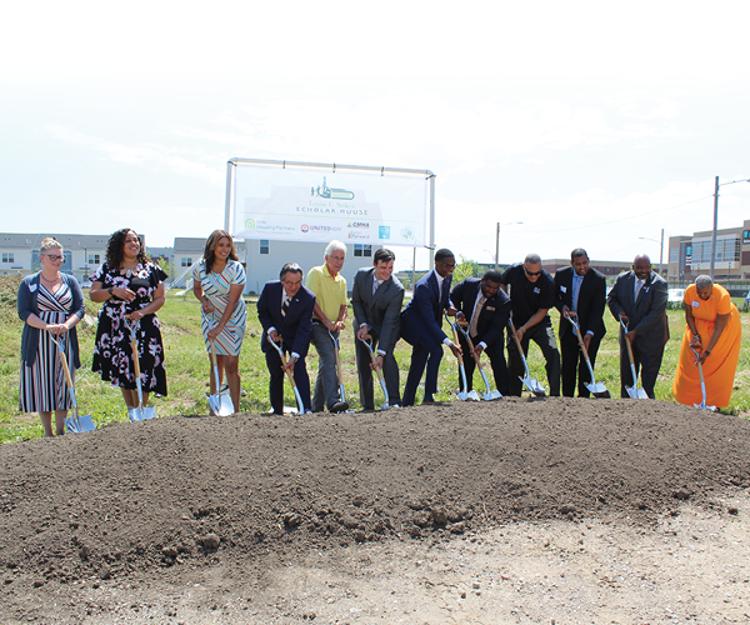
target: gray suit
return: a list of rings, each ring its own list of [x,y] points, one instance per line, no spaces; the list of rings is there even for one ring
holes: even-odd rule
[[[668,297],[667,282],[655,272],[651,272],[644,285],[640,290],[637,300],[634,299],[635,273],[631,271],[619,275],[614,286],[608,296],[608,306],[614,317],[619,320],[621,313],[627,314],[629,331],[635,331],[636,335],[632,344],[636,369],[636,374],[642,368],[641,379],[643,388],[650,398],[654,399],[654,388],[662,360],[665,345],[670,336],[666,314],[666,306]],[[633,384],[627,353],[624,343],[624,336],[621,330],[620,342],[621,397],[628,397],[625,387]]]
[[[362,324],[366,324],[379,352],[384,355],[383,373],[391,404],[400,404],[399,371],[394,355],[395,345],[399,337],[400,315],[404,294],[404,288],[398,279],[393,275],[373,292],[374,281],[374,267],[360,269],[355,276],[352,292],[351,300],[354,311],[354,328],[355,334]],[[373,386],[369,352],[361,342],[356,339],[356,358],[359,377],[360,399],[362,406],[366,409],[374,409]]]

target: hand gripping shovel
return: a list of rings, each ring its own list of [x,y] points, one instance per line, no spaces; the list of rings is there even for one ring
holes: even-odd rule
[[[66,418],[65,422],[66,430],[71,433],[83,433],[93,431],[97,428],[90,415],[79,416],[74,384],[67,361],[65,354],[65,345],[61,336],[55,339],[58,349],[60,360],[68,388],[74,413],[72,417]]]
[[[381,406],[381,410],[387,410],[391,407],[389,403],[389,396],[381,368],[372,367],[375,369],[384,397],[384,402]],[[374,365],[376,361],[376,356],[373,347],[372,340],[358,339],[367,347],[371,361]]]
[[[281,361],[284,366],[284,370],[293,388],[293,390],[298,409],[298,414],[303,415],[306,411],[300,394],[296,385],[292,371],[286,368],[287,363],[287,359],[283,349],[279,344],[272,340],[270,336],[266,336],[268,341],[278,353]]]
[[[220,391],[220,379],[215,348],[215,342],[211,340],[210,347],[210,355],[215,382],[216,394],[209,394],[208,401],[211,412],[215,415],[220,416],[232,416],[235,412],[234,406],[228,390]]]
[[[525,373],[524,377],[518,376],[524,386],[537,397],[545,397],[546,391],[536,378],[531,377],[527,361],[524,354],[520,340],[518,339],[513,321],[509,318],[508,322],[510,330],[524,368]]]
[[[459,323],[456,323],[459,330],[464,336],[471,351],[478,368],[486,390],[481,397],[486,401],[490,401],[500,399],[503,397],[499,390],[492,390],[482,363],[481,360],[481,355],[477,355],[475,351],[474,345],[469,335],[468,330]]]
[[[457,358],[462,386],[456,393],[457,398],[462,401],[479,401],[479,394],[474,390],[468,392],[468,386],[464,363],[462,355],[458,355]],[[459,345],[457,324],[446,315],[445,317],[452,330],[453,338],[456,345]]]
[[[340,353],[340,343],[339,338],[329,331],[329,335],[334,345],[337,378],[339,385],[339,392],[340,400],[345,406],[342,410],[348,410],[348,403],[346,399],[346,394],[343,379],[343,374],[341,366]]]
[[[595,398],[611,398],[610,392],[602,382],[596,382],[592,365],[581,333],[579,324],[571,317],[566,314],[566,317],[573,327],[582,353],[590,374],[590,382],[584,385]]]
[[[716,411],[716,407],[706,403],[707,395],[705,382],[701,360],[701,354],[696,350],[691,348],[691,350],[695,356],[699,375],[702,400],[700,404],[693,404],[695,408],[697,408],[701,410]]]
[[[143,396],[140,365],[140,359],[137,342],[137,331],[140,322],[126,323],[130,333],[131,353],[134,369],[137,392],[139,403],[138,407],[128,409],[128,415],[131,422],[149,420],[156,417],[156,410],[154,406],[143,406]]]
[[[627,338],[628,328],[626,324],[620,318],[620,324],[624,334],[623,340],[626,346],[633,382],[633,387],[626,387],[626,391],[631,399],[648,399],[648,396],[644,389],[638,386],[638,379],[635,368],[634,356],[630,342]]]

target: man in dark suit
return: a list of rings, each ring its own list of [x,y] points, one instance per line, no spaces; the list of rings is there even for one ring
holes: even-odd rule
[[[482,278],[467,278],[452,289],[450,296],[451,303],[457,308],[456,319],[466,321],[471,340],[478,357],[484,350],[489,357],[497,389],[504,395],[509,393],[509,377],[503,347],[504,330],[510,315],[511,301],[501,288],[502,274],[496,271],[487,271]],[[464,356],[468,390],[473,389],[473,375],[476,364],[464,335],[460,334],[459,339]],[[459,375],[459,387],[461,382]]]
[[[283,343],[283,351],[289,355],[286,368],[293,371],[294,379],[306,411],[311,409],[310,384],[305,362],[310,342],[313,309],[316,296],[302,285],[303,273],[301,267],[295,263],[286,263],[280,272],[280,281],[271,281],[265,284],[257,303],[259,319],[263,329],[261,340],[261,348],[264,353],[270,374],[269,392],[273,413],[279,415],[283,414],[283,390],[284,370],[278,352],[267,342],[269,338],[277,343]]]
[[[555,306],[561,312],[559,330],[562,364],[562,396],[573,397],[578,377],[578,397],[589,397],[590,393],[585,384],[591,382],[590,375],[581,351],[572,325],[565,317],[570,317],[578,323],[588,355],[593,368],[600,343],[606,331],[603,319],[606,297],[606,279],[604,275],[592,268],[586,250],[577,247],[571,254],[571,266],[559,269],[556,273],[554,279]]]
[[[361,404],[365,410],[374,410],[372,367],[380,368],[383,372],[390,405],[400,405],[399,371],[394,355],[395,345],[399,337],[400,315],[405,289],[393,273],[395,254],[384,247],[376,251],[373,258],[373,267],[360,269],[355,276],[351,299],[354,312],[354,328],[356,336],[356,359],[358,371]],[[372,340],[374,348],[377,348],[377,358],[372,365],[368,349],[360,340]]]
[[[417,387],[426,366],[425,391],[423,404],[435,404],[434,395],[437,390],[437,380],[443,345],[447,345],[455,355],[461,354],[460,346],[453,343],[442,330],[442,316],[445,310],[450,314],[456,314],[449,301],[451,277],[455,267],[455,257],[449,249],[439,249],[434,256],[435,268],[418,281],[414,288],[413,298],[401,314],[401,336],[413,346],[411,361],[403,397],[403,406],[414,405]]]
[[[506,289],[510,288],[510,295],[512,306],[512,317],[516,330],[516,335],[526,356],[532,339],[540,348],[546,361],[546,370],[551,396],[560,396],[560,356],[548,311],[554,305],[553,277],[542,268],[542,262],[539,254],[528,254],[522,264],[511,265],[503,274],[502,282]],[[521,378],[524,374],[523,364],[515,341],[509,332],[508,347],[508,355],[510,371],[509,391],[511,395],[521,396],[522,387]]]
[[[626,389],[634,384],[624,341],[629,340],[633,350],[636,373],[641,369],[641,380],[643,388],[649,398],[654,398],[654,388],[662,360],[665,345],[669,337],[669,332],[666,311],[668,296],[667,282],[652,269],[650,258],[646,255],[635,256],[633,270],[619,275],[608,297],[609,308],[615,319],[621,320],[628,326],[628,335],[620,330],[621,397],[628,397]]]

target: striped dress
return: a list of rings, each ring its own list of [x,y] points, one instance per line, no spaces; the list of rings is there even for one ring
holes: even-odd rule
[[[246,281],[245,271],[241,263],[230,259],[227,263],[223,271],[219,273],[213,272],[206,274],[205,262],[203,258],[195,267],[193,271],[193,278],[201,283],[203,291],[215,309],[213,313],[206,314],[202,310],[202,321],[201,326],[207,351],[210,347],[207,336],[208,332],[221,318],[228,304],[230,289],[233,285],[244,285]],[[215,350],[218,355],[224,355],[235,356],[239,355],[245,332],[247,312],[244,300],[240,297],[230,318],[224,328],[215,341]]]
[[[21,413],[49,412],[60,410],[69,410],[71,406],[69,391],[59,357],[59,350],[53,336],[45,331],[39,331],[38,336],[37,355],[32,365],[23,364],[20,379],[19,405]],[[53,294],[40,280],[37,299],[39,318],[49,324],[62,324],[70,317],[72,305],[72,294],[68,285],[63,282],[60,288]],[[76,375],[72,351],[67,344],[68,336],[62,335],[62,340],[65,345],[68,364],[72,377]]]

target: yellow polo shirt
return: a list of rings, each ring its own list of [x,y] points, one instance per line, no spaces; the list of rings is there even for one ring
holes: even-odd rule
[[[316,300],[321,309],[330,321],[334,322],[338,319],[340,307],[348,304],[346,280],[340,272],[334,277],[331,275],[325,263],[322,266],[314,267],[309,270],[306,280],[306,287],[316,295]]]

